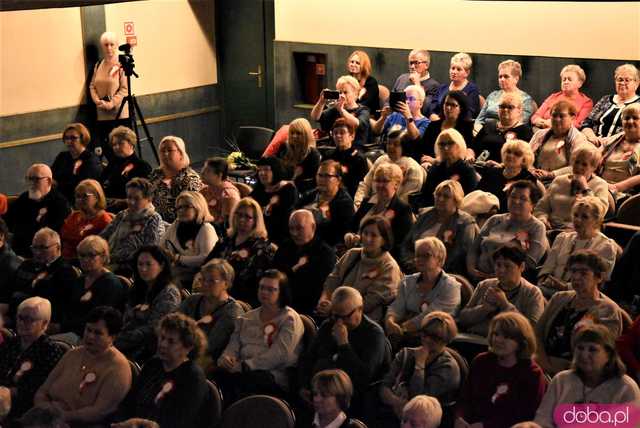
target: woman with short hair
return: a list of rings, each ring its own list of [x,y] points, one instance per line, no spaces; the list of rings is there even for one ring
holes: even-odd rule
[[[355,428],[359,426],[356,422],[348,418],[347,414],[354,391],[351,380],[345,372],[339,369],[326,369],[315,374],[311,381],[312,391],[312,402],[315,412],[313,426],[319,428]]]
[[[407,402],[402,411],[401,428],[413,428],[417,427],[426,428],[438,428],[440,425],[443,413],[440,404],[436,398],[425,395],[418,395]]]
[[[480,110],[479,90],[476,84],[468,80],[473,63],[471,57],[465,53],[457,53],[451,57],[449,72],[450,83],[441,85],[438,89],[436,96],[434,97],[431,105],[429,118],[433,121],[438,120],[442,117],[442,110],[445,97],[449,91],[459,90],[465,93],[469,100],[469,108],[470,118],[475,118],[478,114]]]
[[[385,140],[388,136],[389,131],[395,126],[399,126],[407,131],[403,138],[407,141],[412,141],[416,142],[424,133],[431,120],[422,115],[422,108],[426,95],[424,89],[421,85],[409,85],[404,90],[406,101],[399,101],[393,106],[388,105],[384,106],[378,120],[372,123],[372,131],[376,134],[381,135],[381,139]]]
[[[199,191],[203,185],[199,174],[190,167],[190,159],[186,151],[184,139],[174,136],[165,136],[161,141],[158,148],[160,156],[160,166],[152,171],[149,176],[149,180],[154,186],[153,203],[157,211],[167,223],[171,223],[175,221],[177,212],[176,209],[175,198],[184,191]]]
[[[560,72],[561,86],[561,91],[553,93],[547,97],[540,107],[531,117],[531,125],[543,129],[551,127],[552,121],[551,119],[552,113],[551,109],[557,102],[562,100],[567,101],[575,107],[576,113],[573,118],[573,126],[579,128],[591,111],[593,107],[593,101],[580,90],[586,80],[586,75],[584,71],[580,66],[574,64],[570,64],[563,67]]]
[[[62,243],[62,256],[69,261],[77,261],[76,247],[85,237],[100,234],[112,221],[113,215],[106,212],[106,198],[100,183],[92,179],[87,179],[80,182],[75,190],[75,205],[76,209],[67,217],[60,231],[60,236]]]
[[[213,157],[206,160],[202,170],[201,175],[204,186],[200,191],[205,198],[210,213],[213,218],[213,222],[219,229],[224,229],[229,219],[230,213],[241,197],[238,189],[228,178],[228,169],[229,167],[227,159],[222,157]]]

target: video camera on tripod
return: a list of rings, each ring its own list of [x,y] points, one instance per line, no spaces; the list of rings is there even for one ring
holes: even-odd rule
[[[134,72],[135,64],[134,59],[132,53],[131,55],[131,50],[132,46],[128,43],[119,46],[118,50],[125,53],[119,55],[118,59],[124,71],[126,76],[134,75],[137,79],[139,76]]]

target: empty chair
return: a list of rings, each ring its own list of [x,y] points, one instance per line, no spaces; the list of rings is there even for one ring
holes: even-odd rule
[[[274,134],[274,130],[267,128],[252,126],[240,126],[236,132],[234,138],[239,149],[250,159],[259,159],[261,156]]]
[[[235,403],[228,408],[223,415],[221,428],[295,428],[295,414],[285,401],[271,396],[263,395],[253,395],[240,400]]]

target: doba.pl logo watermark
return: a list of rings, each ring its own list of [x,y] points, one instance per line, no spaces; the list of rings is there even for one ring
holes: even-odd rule
[[[554,421],[558,428],[576,428],[580,427],[597,428],[636,428],[640,427],[640,408],[631,404],[608,404],[589,403],[585,404],[566,404],[558,405],[554,411]]]

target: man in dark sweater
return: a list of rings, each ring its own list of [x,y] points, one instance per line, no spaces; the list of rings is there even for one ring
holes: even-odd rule
[[[325,279],[334,268],[336,261],[335,248],[328,245],[316,236],[316,225],[313,214],[307,210],[302,209],[292,212],[289,221],[289,230],[291,239],[286,240],[278,249],[273,260],[273,267],[287,274],[292,290],[293,298],[292,307],[300,313],[311,315],[321,294]]]
[[[408,58],[409,72],[400,75],[395,82],[392,90],[397,92],[404,91],[405,88],[411,85],[422,85],[426,95],[422,108],[422,114],[428,118],[430,114],[430,106],[433,98],[436,94],[440,85],[438,81],[431,77],[429,71],[431,57],[429,51],[424,49],[414,49],[409,53]]]
[[[343,119],[337,119],[334,124],[331,133],[336,146],[336,149],[328,153],[325,158],[337,161],[341,164],[342,170],[342,181],[350,196],[353,198],[360,182],[363,180],[369,169],[368,163],[365,157],[353,145],[355,134],[355,128]]]

